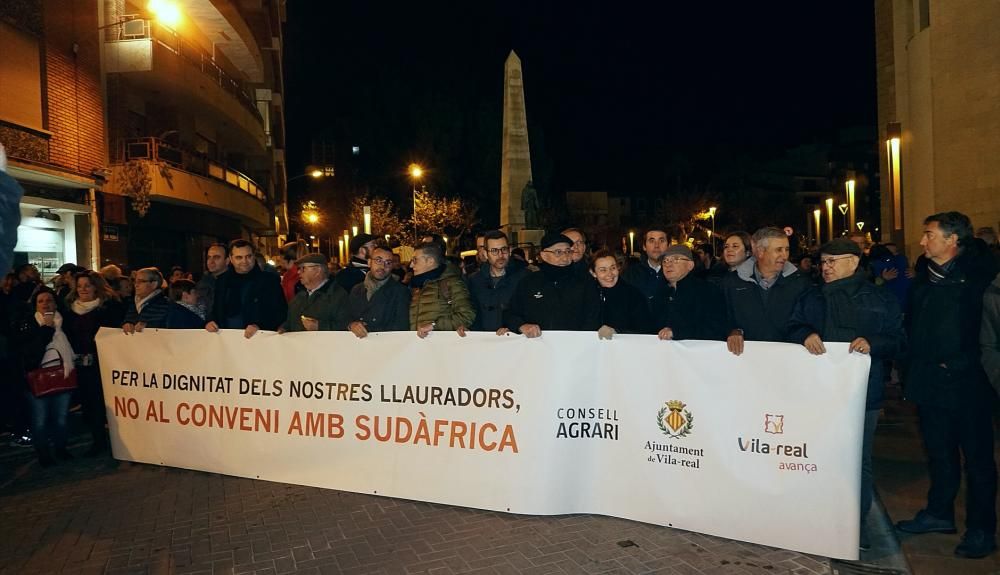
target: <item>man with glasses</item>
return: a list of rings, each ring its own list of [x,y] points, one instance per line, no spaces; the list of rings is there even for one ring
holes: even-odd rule
[[[783,230],[766,226],[754,233],[751,239],[753,255],[737,267],[734,272],[726,275],[721,285],[726,300],[728,329],[727,348],[735,355],[743,354],[745,340],[788,342],[788,321],[795,303],[800,295],[809,287],[808,279],[801,275],[793,264],[789,262],[789,241]]]
[[[299,274],[298,280],[304,289],[298,292],[289,303],[287,318],[280,328],[278,332],[321,331],[342,331],[346,329],[349,318],[348,295],[335,282],[330,281],[326,258],[322,253],[306,254],[294,262]]]
[[[249,339],[259,330],[276,331],[287,317],[287,305],[278,275],[264,270],[258,265],[253,244],[243,238],[230,242],[230,265],[228,271],[218,278],[212,309],[208,316],[209,320],[205,327],[208,332],[216,332],[220,329],[240,329],[244,331],[244,337]]]
[[[170,300],[162,290],[163,278],[161,273],[155,266],[137,270],[134,289],[134,297],[128,301],[122,329],[127,334],[142,332],[145,327],[156,328],[166,328],[166,319],[170,305]]]
[[[582,230],[578,228],[568,228],[561,233],[572,241],[571,267],[574,272],[586,278],[590,278],[589,269],[589,263],[587,257],[587,240],[586,236]]]
[[[541,259],[538,272],[528,274],[520,280],[511,299],[509,308],[504,312],[504,327],[497,331],[499,336],[513,330],[530,338],[540,337],[544,330],[595,331],[600,327],[600,302],[596,283],[592,279],[581,277],[571,269],[573,240],[562,234],[548,233],[541,240]]]
[[[666,281],[653,300],[653,321],[655,332],[661,340],[682,340],[686,339],[723,340],[726,332],[725,306],[721,291],[714,285],[692,273],[696,266],[692,252],[686,245],[674,245],[665,250],[661,263],[663,275]]]
[[[811,288],[797,302],[789,322],[789,342],[801,344],[814,356],[826,353],[824,342],[849,342],[849,353],[861,353],[871,355],[871,366],[869,371],[862,451],[860,548],[866,551],[870,547],[866,524],[867,516],[873,500],[871,449],[884,391],[883,371],[885,359],[891,359],[901,351],[905,338],[902,323],[902,314],[896,298],[886,290],[871,283],[859,266],[863,252],[855,242],[847,238],[838,238],[827,243],[820,249],[820,265],[824,284],[819,288]]]
[[[349,316],[351,320],[347,328],[359,338],[367,337],[369,333],[395,331],[409,331],[409,319],[410,293],[407,287],[400,283],[392,272],[395,264],[394,254],[386,246],[376,246],[371,252],[369,263],[369,270],[362,282],[354,286],[349,297]]]
[[[622,279],[640,290],[646,298],[647,304],[651,310],[654,297],[666,282],[661,272],[661,261],[664,254],[669,245],[665,230],[657,227],[652,227],[644,233],[643,250],[646,256],[640,261],[631,260],[622,275]]]
[[[491,230],[484,235],[484,249],[488,264],[480,267],[479,271],[468,279],[470,294],[476,308],[476,319],[472,327],[473,331],[496,331],[503,327],[503,313],[507,308],[518,283],[527,272],[526,265],[519,261],[510,258],[510,249],[506,234],[498,230]]]

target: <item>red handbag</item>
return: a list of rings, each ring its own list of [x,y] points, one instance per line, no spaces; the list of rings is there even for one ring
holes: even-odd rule
[[[73,390],[77,388],[77,374],[75,369],[70,372],[69,377],[64,374],[63,359],[57,350],[59,361],[58,365],[43,366],[27,372],[27,379],[30,391],[37,398],[45,397],[59,393]]]

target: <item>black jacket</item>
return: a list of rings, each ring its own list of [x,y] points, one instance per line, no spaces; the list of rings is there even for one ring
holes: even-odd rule
[[[612,288],[606,288],[597,283],[600,312],[600,324],[614,328],[617,333],[638,334],[650,333],[652,325],[646,299],[639,289],[620,279]]]
[[[851,277],[808,289],[796,304],[788,325],[790,343],[803,344],[812,333],[818,334],[824,342],[850,342],[859,337],[865,338],[870,345],[871,368],[869,373],[866,410],[879,409],[884,395],[884,360],[895,358],[902,351],[905,341],[901,310],[897,300],[889,291],[870,282],[863,271]]]
[[[381,288],[376,291],[371,300],[367,299],[366,289],[363,282],[356,284],[350,292],[348,304],[350,317],[347,325],[355,321],[361,321],[369,332],[409,331],[410,290],[396,279],[394,275],[390,275],[389,279]]]
[[[343,288],[346,293],[350,294],[354,286],[363,281],[369,269],[367,263],[363,260],[352,257],[345,267],[338,272],[334,278],[335,282]]]
[[[993,394],[980,361],[980,329],[982,320],[984,292],[997,274],[996,264],[992,255],[972,244],[954,259],[945,278],[935,284],[930,281],[929,264],[918,267],[911,289],[906,316],[906,324],[909,341],[907,356],[908,367],[904,391],[907,399],[922,405],[933,405],[944,408],[958,408],[975,402],[992,401]]]
[[[122,326],[125,310],[125,306],[120,300],[108,299],[95,309],[81,316],[74,312],[71,304],[67,305],[65,310],[61,312],[64,319],[63,330],[75,352],[79,354],[89,354],[96,353],[95,337],[100,327],[118,328]]]
[[[206,323],[214,320],[220,328],[243,329],[252,324],[262,330],[275,331],[286,318],[287,306],[279,277],[276,273],[264,271],[255,265],[250,272],[239,277],[231,265],[226,272],[217,278],[215,289],[213,306],[206,319]],[[239,317],[239,325],[228,325],[228,320]],[[242,294],[230,293],[242,289]]]
[[[725,302],[721,290],[713,284],[690,273],[677,283],[676,288],[669,287],[669,283],[662,285],[653,301],[652,321],[654,334],[666,327],[671,328],[674,340],[696,339],[701,340],[724,340],[727,334]]]
[[[494,286],[491,276],[490,267],[487,263],[468,279],[469,291],[476,309],[476,318],[471,329],[475,331],[495,331],[503,326],[503,313],[509,307],[509,303],[520,280],[528,273],[526,265],[514,259],[510,259],[505,274]]]
[[[646,299],[648,309],[652,311],[652,303],[657,293],[667,282],[662,273],[662,269],[656,271],[648,265],[648,259],[643,255],[640,260],[630,260],[621,276],[624,281],[639,289]]]
[[[126,303],[126,310],[124,316],[123,324],[136,324],[142,322],[146,327],[153,328],[166,328],[166,319],[169,308],[170,302],[164,292],[160,291],[143,306],[141,313],[137,311],[135,297],[129,298]]]
[[[787,325],[796,301],[810,285],[807,279],[799,274],[798,270],[790,263],[786,263],[775,284],[765,293],[752,277],[755,272],[756,258],[750,257],[722,280],[722,288],[726,303],[727,315],[727,334],[736,329],[742,329],[746,340],[757,341],[787,342],[789,339]]]
[[[556,267],[543,262],[539,264],[540,271],[527,274],[517,285],[509,307],[504,313],[504,326],[520,334],[520,327],[525,324],[538,324],[542,330],[595,331],[600,327],[600,310],[596,284],[591,281],[586,281],[569,267]]]
[[[195,312],[175,301],[170,301],[168,309],[165,328],[170,329],[203,329],[207,322]]]

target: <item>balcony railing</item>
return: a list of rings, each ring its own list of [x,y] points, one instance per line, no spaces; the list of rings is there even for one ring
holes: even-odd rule
[[[255,182],[245,174],[222,165],[197,152],[180,148],[154,137],[126,139],[117,147],[116,162],[126,162],[132,160],[142,160],[159,161],[183,170],[215,179],[237,188],[266,204],[267,198],[265,191]]]
[[[259,120],[263,123],[263,119],[252,96],[252,90],[246,84],[221,68],[214,60],[213,55],[185,39],[170,28],[151,20],[143,19],[133,15],[127,15],[120,21],[108,26],[105,38],[106,42],[113,42],[149,39],[207,75],[225,91],[229,93]]]

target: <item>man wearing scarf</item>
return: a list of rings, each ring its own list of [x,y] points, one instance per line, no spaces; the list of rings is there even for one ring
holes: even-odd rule
[[[562,233],[548,233],[541,240],[541,259],[538,272],[528,274],[520,281],[511,300],[509,308],[504,312],[504,327],[497,334],[502,334],[509,330],[533,338],[541,336],[543,330],[596,331],[600,326],[600,306],[596,283],[575,273],[571,266],[573,241]]]
[[[902,323],[902,314],[897,300],[890,292],[868,281],[866,272],[859,267],[863,253],[858,244],[847,238],[838,238],[827,243],[820,249],[820,266],[824,283],[821,288],[811,288],[797,302],[789,322],[790,342],[803,345],[811,354],[820,355],[826,352],[824,342],[849,342],[849,352],[871,355],[871,366],[869,372],[862,452],[860,548],[866,550],[870,547],[866,525],[867,516],[873,499],[871,450],[884,392],[883,368],[885,360],[894,358],[902,349],[905,339]]]
[[[348,294],[330,279],[326,256],[320,253],[306,254],[295,261],[303,291],[298,292],[289,304],[287,318],[279,330],[283,332],[314,331],[345,331],[348,321]]]
[[[410,326],[409,321],[410,291],[398,281],[392,271],[395,264],[394,255],[389,249],[383,246],[373,248],[369,261],[369,270],[362,282],[354,286],[349,297],[349,313],[351,320],[347,328],[359,338],[364,338],[371,332],[396,331],[408,331]]]
[[[164,279],[157,268],[151,267],[141,269],[136,272],[134,296],[128,303],[122,328],[126,334],[143,331],[143,327],[160,328],[166,328],[166,320],[170,305],[169,300],[161,288]]]
[[[210,332],[216,332],[220,329],[240,329],[244,331],[244,337],[249,339],[259,330],[275,331],[286,318],[287,304],[277,274],[262,270],[257,264],[253,244],[243,238],[230,242],[230,269],[218,278],[213,305],[205,329]]]
[[[956,555],[968,558],[984,558],[995,551],[997,474],[994,456],[992,408],[997,396],[989,383],[980,361],[980,335],[984,292],[997,274],[996,264],[991,255],[975,241],[970,219],[957,211],[930,215],[925,221],[924,235],[921,241],[927,265],[919,266],[911,290],[906,317],[909,341],[907,378],[904,389],[905,398],[917,404],[921,431],[927,452],[930,482],[927,505],[912,519],[899,522],[896,528],[907,533],[955,533],[954,502],[961,484],[961,459],[965,462],[967,491],[966,502],[966,531],[955,551]]]
[[[456,331],[464,337],[466,329],[474,323],[476,313],[467,288],[456,267],[447,265],[441,245],[436,242],[428,242],[417,247],[410,262],[413,273],[409,286],[411,290],[411,298],[409,314],[411,330],[417,331],[418,337],[423,338],[435,330],[444,331]]]

